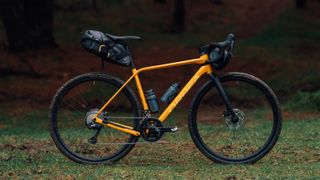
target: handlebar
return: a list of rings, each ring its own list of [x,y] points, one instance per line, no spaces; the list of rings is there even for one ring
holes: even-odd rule
[[[211,46],[221,48],[223,50],[228,49],[228,50],[231,54],[234,47],[235,41],[235,35],[231,33],[227,35],[226,40],[221,42],[215,43],[214,42],[210,44]]]
[[[231,33],[229,34],[228,34],[225,41],[219,42],[213,42],[209,44],[199,48],[199,51],[201,55],[204,54],[209,53],[212,49],[217,48],[218,48],[223,51],[227,50],[230,54],[231,55],[232,55],[232,51],[234,47],[235,43],[235,35]]]

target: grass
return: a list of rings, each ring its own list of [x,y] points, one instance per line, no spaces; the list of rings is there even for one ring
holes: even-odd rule
[[[181,126],[181,130],[176,134],[169,134],[165,135],[163,140],[169,144],[139,144],[123,159],[111,166],[103,165],[91,166],[78,164],[70,161],[60,153],[56,149],[51,140],[46,126],[47,122],[47,113],[44,111],[39,111],[35,113],[27,113],[24,115],[14,117],[7,113],[1,113],[0,117],[1,121],[0,142],[1,149],[0,154],[0,178],[42,178],[83,178],[87,177],[96,178],[112,178],[117,179],[121,178],[138,179],[189,179],[193,178],[218,179],[238,178],[243,179],[254,178],[258,179],[271,178],[319,178],[320,174],[319,170],[320,164],[320,133],[318,128],[320,125],[320,118],[313,118],[303,121],[299,119],[292,119],[283,123],[283,130],[277,145],[274,148],[265,158],[252,165],[221,165],[210,161],[196,149],[190,137],[186,126]]]
[[[293,98],[286,103],[286,108],[290,110],[298,110],[302,111],[302,110],[306,111],[306,110],[310,111],[314,111],[316,112],[320,110],[320,89],[319,91],[313,92],[300,92],[296,94]]]

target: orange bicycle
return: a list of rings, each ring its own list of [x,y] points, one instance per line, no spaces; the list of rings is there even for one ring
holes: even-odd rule
[[[137,142],[139,137],[149,142],[158,141],[166,133],[173,133],[177,131],[178,127],[166,127],[164,123],[169,115],[202,75],[208,75],[209,79],[198,91],[192,101],[189,113],[188,125],[191,136],[196,146],[202,153],[213,161],[226,164],[237,163],[252,163],[264,157],[274,146],[280,134],[282,117],[277,97],[268,85],[259,79],[249,74],[234,72],[219,76],[215,73],[227,65],[232,55],[235,39],[234,34],[229,34],[224,42],[212,43],[200,48],[200,56],[199,58],[135,69],[127,44],[128,40],[141,38],[134,36],[116,36],[87,29],[82,35],[82,44],[85,49],[99,56],[104,60],[131,68],[133,74],[125,82],[115,77],[102,73],[89,73],[77,76],[66,83],[58,90],[52,101],[49,114],[49,122],[50,134],[58,149],[69,158],[74,161],[87,164],[112,163],[127,155]],[[169,104],[158,118],[151,115],[159,111],[159,101],[153,90],[144,91],[139,78],[139,74],[146,71],[182,66],[196,64],[199,68],[187,83],[181,89],[179,83],[174,83],[164,94],[161,98],[162,102]],[[128,84],[134,78],[140,102]]]

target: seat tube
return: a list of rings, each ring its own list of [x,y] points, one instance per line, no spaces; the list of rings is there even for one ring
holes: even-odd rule
[[[135,80],[137,89],[139,94],[140,99],[143,106],[144,111],[147,111],[148,109],[148,107],[145,97],[141,83],[137,72],[136,68],[134,68],[133,67],[132,72],[134,75]]]

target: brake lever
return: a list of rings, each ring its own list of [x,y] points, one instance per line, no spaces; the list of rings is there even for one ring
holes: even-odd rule
[[[234,40],[231,40],[230,47],[230,51],[229,52],[232,58],[234,55],[233,54],[233,50],[235,42]]]
[[[231,56],[232,57],[233,57],[233,53],[232,53],[235,43],[235,35],[231,33],[227,35],[227,39],[229,42],[229,52]]]

